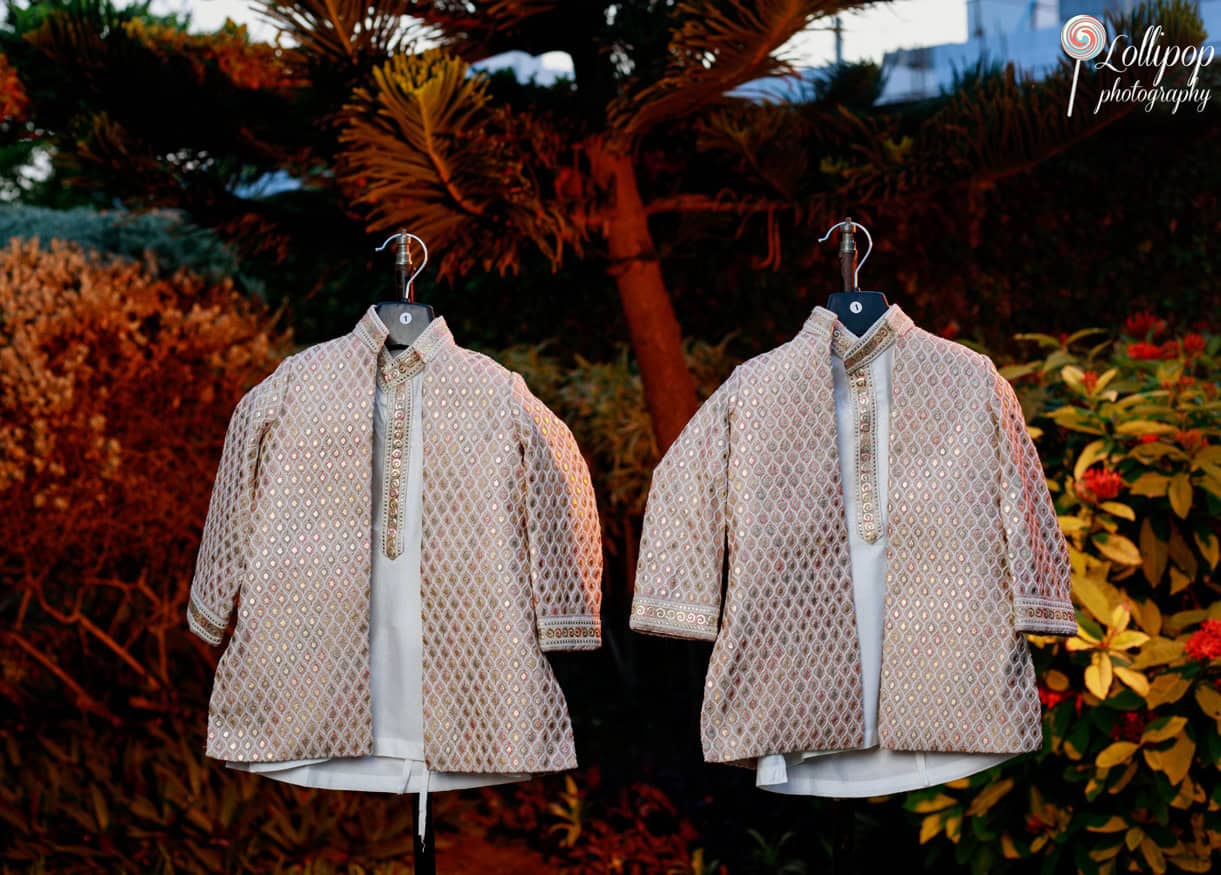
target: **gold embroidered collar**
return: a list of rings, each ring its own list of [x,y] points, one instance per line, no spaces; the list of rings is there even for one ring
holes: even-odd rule
[[[803,332],[830,338],[832,352],[842,360],[849,374],[867,365],[914,325],[913,321],[897,303],[891,303],[886,311],[859,337],[846,328],[833,311],[820,305],[815,307],[803,326]]]
[[[455,346],[452,334],[443,316],[435,317],[401,356],[394,357],[394,361],[407,358],[409,353],[413,353],[425,363],[438,357],[446,350]],[[385,340],[390,331],[376,312],[376,305],[370,305],[357,323],[353,331],[369,348],[371,352],[380,355],[384,351],[389,352],[385,346]]]

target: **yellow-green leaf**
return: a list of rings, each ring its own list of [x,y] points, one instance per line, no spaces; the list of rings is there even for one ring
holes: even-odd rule
[[[1194,535],[1194,539],[1201,553],[1209,564],[1209,568],[1215,568],[1221,558],[1221,546],[1216,535],[1211,532],[1203,533],[1197,531]]]
[[[954,797],[944,793],[941,793],[931,798],[918,801],[910,809],[916,813],[926,814],[942,810],[957,803],[959,801]]]
[[[1115,650],[1124,650],[1142,645],[1149,640],[1149,636],[1145,633],[1130,629],[1126,629],[1113,637],[1110,642],[1110,649]]]
[[[1121,831],[1127,828],[1128,824],[1124,819],[1118,816],[1113,816],[1100,825],[1086,827],[1090,831],[1108,833]]]
[[[1124,565],[1141,565],[1141,555],[1135,544],[1125,536],[1111,533],[1097,533],[1092,539],[1099,552],[1109,559]]]
[[[1054,669],[1049,669],[1043,676],[1044,684],[1048,689],[1056,691],[1063,691],[1068,689],[1070,682],[1068,676],[1061,671]]]
[[[1019,859],[1021,855],[1013,841],[1012,837],[1007,832],[1002,834],[1001,839],[1001,845],[1003,856],[1007,859]]]
[[[1075,464],[1073,472],[1074,480],[1080,481],[1086,469],[1100,461],[1105,461],[1108,454],[1107,448],[1108,441],[1100,439],[1092,441],[1084,447]]]
[[[1191,684],[1188,679],[1176,673],[1170,673],[1159,676],[1151,682],[1149,692],[1146,698],[1148,708],[1153,709],[1177,701],[1186,693]]]
[[[1148,863],[1153,872],[1160,875],[1166,871],[1166,863],[1162,851],[1147,834],[1141,841],[1140,846],[1141,852]]]
[[[927,816],[922,819],[919,837],[919,843],[924,844],[940,833],[943,820],[941,813],[935,813]]]
[[[1163,637],[1158,637],[1152,639],[1142,647],[1139,653],[1134,656],[1131,664],[1133,668],[1142,669],[1168,664],[1178,660],[1184,653],[1184,643]]]
[[[1115,431],[1120,434],[1131,435],[1158,434],[1174,434],[1177,430],[1174,426],[1153,420],[1141,419],[1135,419],[1117,425]]]
[[[1071,580],[1072,593],[1077,602],[1087,609],[1099,622],[1107,623],[1121,604],[1122,598],[1118,590],[1103,580],[1084,574],[1073,574]]]
[[[1190,856],[1176,855],[1170,855],[1169,859],[1178,868],[1188,872],[1201,873],[1208,873],[1212,872],[1212,866],[1211,857]]]
[[[1202,685],[1196,687],[1194,695],[1203,712],[1214,720],[1221,721],[1221,692],[1210,685]]]
[[[1169,779],[1172,785],[1177,785],[1189,771],[1195,749],[1195,743],[1185,734],[1180,734],[1173,746],[1166,750],[1153,750],[1146,748],[1143,753],[1150,767],[1165,773]]]
[[[1165,571],[1168,559],[1168,546],[1153,530],[1150,520],[1147,518],[1142,521],[1139,537],[1143,569],[1146,579],[1155,587],[1160,581]]]
[[[945,818],[945,832],[947,836],[952,842],[957,843],[961,837],[961,830],[963,814],[960,808],[955,808],[946,813]]]
[[[1179,473],[1172,477],[1168,487],[1168,496],[1172,509],[1181,518],[1186,518],[1190,510],[1192,502],[1192,487],[1189,475],[1185,473]]]
[[[1127,762],[1140,746],[1134,743],[1126,741],[1118,741],[1113,743],[1099,753],[1096,759],[1096,765],[1100,768],[1109,768]]]
[[[1073,515],[1061,515],[1057,517],[1061,530],[1065,536],[1070,537],[1078,535],[1087,534],[1091,528],[1091,524],[1083,518]]]
[[[1091,665],[1086,668],[1084,674],[1085,684],[1088,690],[1100,699],[1106,698],[1113,679],[1112,665],[1109,655],[1103,652],[1094,652]]]
[[[1111,501],[1107,501],[1100,504],[1100,508],[1115,516],[1132,521],[1135,521],[1135,513],[1132,508],[1119,502]]]
[[[1148,679],[1140,672],[1124,666],[1114,665],[1113,670],[1116,676],[1131,689],[1139,695],[1143,696],[1147,695],[1150,687]]]
[[[1007,778],[1003,780],[994,782],[982,790],[972,801],[966,812],[967,816],[973,817],[984,813],[1013,788],[1015,782],[1013,778]]]
[[[1183,727],[1187,724],[1187,718],[1182,716],[1173,716],[1165,719],[1165,724],[1158,720],[1148,725],[1144,731],[1141,738],[1142,743],[1154,743],[1164,741],[1172,738],[1182,731]]]
[[[1130,613],[1137,626],[1153,636],[1160,633],[1162,625],[1162,618],[1160,610],[1155,602],[1151,599],[1143,599],[1129,598]]]
[[[1159,497],[1165,495],[1169,484],[1170,478],[1164,475],[1153,472],[1145,472],[1129,485],[1129,492],[1135,495],[1146,497]]]

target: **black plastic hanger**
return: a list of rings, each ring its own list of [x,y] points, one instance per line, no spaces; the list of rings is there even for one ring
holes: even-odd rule
[[[865,333],[890,307],[884,293],[875,291],[860,291],[858,283],[859,270],[872,251],[872,238],[866,228],[848,218],[832,226],[819,242],[825,241],[836,228],[842,228],[839,252],[844,292],[830,293],[826,305],[849,330],[859,337]],[[857,263],[857,251],[854,232],[858,228],[865,233],[869,246],[864,257]]]
[[[426,266],[428,258],[428,250],[422,239],[401,228],[397,233],[386,239],[375,251],[381,251],[393,240],[397,240],[396,274],[401,300],[381,301],[375,305],[375,310],[389,330],[385,343],[389,349],[402,349],[411,345],[435,317],[434,309],[429,305],[417,303],[414,298],[413,281]],[[423,252],[423,258],[418,268],[413,269],[413,262],[410,251],[410,240],[418,242]]]

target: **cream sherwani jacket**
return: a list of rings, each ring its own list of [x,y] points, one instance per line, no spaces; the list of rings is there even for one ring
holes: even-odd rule
[[[833,312],[817,307],[794,339],[737,367],[697,412],[654,471],[644,520],[630,625],[641,633],[713,641],[700,719],[705,760],[753,766],[757,756],[795,752],[859,748],[865,742],[860,658],[847,527],[853,524],[867,543],[880,535],[872,502],[877,486],[876,453],[889,453],[883,646],[878,708],[878,746],[897,750],[1020,753],[1042,746],[1041,711],[1026,633],[1075,635],[1068,555],[1042,469],[1014,391],[987,357],[925,331],[894,304],[859,340],[848,343]],[[840,483],[831,356],[833,342],[842,355],[856,408],[858,482]],[[871,448],[877,402],[867,363],[892,347],[889,447]],[[856,490],[857,519],[845,520],[844,489]]]
[[[206,753],[230,761],[275,761],[373,754],[370,666],[370,584],[372,549],[372,440],[377,368],[387,329],[371,306],[350,333],[292,355],[239,401],[229,426],[205,525],[187,611],[188,627],[203,640],[218,646],[236,608],[235,629],[218,662],[209,709]],[[424,753],[429,769],[458,772],[541,772],[572,768],[577,762],[566,703],[544,651],[593,649],[600,645],[601,534],[589,473],[569,429],[528,390],[522,378],[483,355],[456,345],[443,317],[431,322],[411,348],[423,363],[420,417],[423,447],[420,548]],[[392,370],[382,376],[392,384],[400,377]]]

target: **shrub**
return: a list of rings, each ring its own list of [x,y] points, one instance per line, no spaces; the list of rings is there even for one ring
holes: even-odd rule
[[[166,705],[179,678],[171,673],[171,653],[185,646],[182,618],[200,530],[229,414],[241,394],[276,363],[286,337],[271,328],[271,315],[224,284],[210,285],[183,270],[162,278],[147,264],[92,255],[73,244],[54,240],[46,250],[35,240],[13,240],[0,254],[0,514],[7,524],[0,546],[0,590],[4,595],[3,693],[17,704],[68,689],[79,706],[119,723],[118,707]]]
[[[1217,600],[1218,512],[1221,507],[1221,447],[1218,440],[1217,356],[1221,338],[1196,334],[1167,339],[1164,322],[1146,313],[1130,317],[1118,339],[1085,330],[1067,337],[1021,336],[1043,348],[1039,358],[1002,369],[1016,386],[1033,428],[1070,549],[1079,631],[1071,640],[1032,635],[1045,715],[1043,751],[945,786],[908,795],[906,807],[921,818],[920,841],[949,841],[955,858],[977,872],[1006,870],[1005,861],[1038,860],[1046,871],[1070,866],[1083,873],[1127,871],[1211,871],[1211,852],[1221,845],[1217,769],[1221,756],[1221,602]]]

